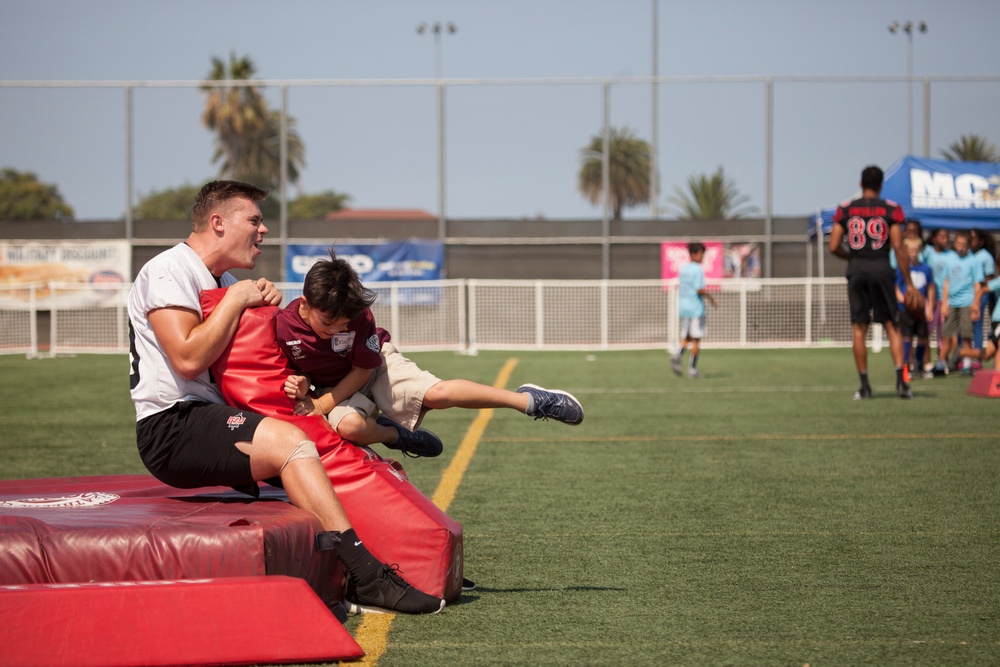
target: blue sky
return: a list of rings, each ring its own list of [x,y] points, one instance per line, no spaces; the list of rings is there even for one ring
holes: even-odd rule
[[[459,31],[441,37],[443,77],[462,81],[447,89],[447,214],[451,217],[599,217],[601,212],[575,190],[580,150],[602,126],[601,88],[595,83],[512,85],[498,80],[650,76],[652,72],[652,0],[464,0],[276,1],[0,0],[0,80],[119,81],[198,81],[208,73],[212,56],[250,55],[261,79],[423,82],[417,85],[288,88],[289,110],[306,145],[306,165],[300,186],[305,193],[331,189],[351,194],[353,206],[437,209],[436,115],[434,38],[414,30],[420,22],[455,22]],[[903,77],[907,70],[907,37],[887,31],[890,21],[925,20],[930,30],[913,36],[913,71],[916,76],[1000,76],[1000,3],[993,0],[755,0],[658,0],[658,74],[664,77]],[[886,167],[907,152],[906,84],[900,81],[851,83],[779,82],[774,85],[774,214],[805,215],[854,193],[861,168],[872,162]],[[121,216],[124,209],[124,94],[114,88],[39,89],[0,87],[0,166],[32,171],[57,186],[82,220]],[[697,83],[686,81],[659,85],[658,104],[661,204],[691,175],[723,168],[756,208],[765,207],[765,87],[760,81]],[[139,88],[134,93],[136,195],[214,177],[212,137],[199,123],[203,94],[192,88]],[[964,134],[977,133],[1000,146],[1000,83],[934,83],[931,112],[931,155]],[[611,124],[628,126],[645,139],[651,136],[651,86],[647,83],[611,87]],[[923,152],[923,100],[915,86],[913,152]],[[648,217],[648,207],[625,211],[626,218]],[[281,98],[273,88],[267,95],[276,107]],[[470,78],[490,85],[469,86]]]

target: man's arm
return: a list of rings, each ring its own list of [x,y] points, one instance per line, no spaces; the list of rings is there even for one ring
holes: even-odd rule
[[[836,256],[845,259],[849,259],[849,253],[843,248],[842,243],[844,232],[844,228],[839,224],[834,224],[831,229],[829,241],[829,251]]]
[[[280,294],[269,281],[262,279],[255,282],[250,280],[239,281],[230,287],[209,318],[202,321],[197,311],[180,307],[169,307],[152,310],[148,314],[149,323],[170,364],[178,374],[187,379],[194,379],[208,368],[222,353],[235,333],[242,313],[246,308],[267,305],[276,305],[280,300]]]
[[[906,289],[904,295],[904,302],[907,307],[911,307],[916,304],[920,303],[922,296],[919,291],[913,284],[909,264],[909,259],[903,241],[901,225],[897,224],[892,224],[889,228],[889,235],[892,246],[897,262],[898,269],[903,278],[906,285]]]

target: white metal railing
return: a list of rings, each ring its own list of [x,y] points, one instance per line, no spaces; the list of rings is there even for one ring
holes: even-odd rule
[[[483,349],[573,350],[653,349],[674,346],[678,340],[677,281],[645,280],[446,280],[371,284],[380,297],[372,308],[377,322],[389,331],[401,349],[409,351],[453,350],[471,353]],[[849,346],[851,337],[845,279],[841,278],[727,279],[715,283],[717,307],[708,306],[705,346],[719,348]],[[50,283],[0,288],[0,354],[124,353],[128,351],[127,284]],[[286,303],[301,294],[300,283],[278,283]],[[881,328],[872,326],[871,344],[881,346]],[[49,335],[40,342],[39,327]]]

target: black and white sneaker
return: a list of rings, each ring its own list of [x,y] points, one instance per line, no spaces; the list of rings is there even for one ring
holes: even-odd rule
[[[476,585],[472,580],[463,577],[462,586],[461,591],[465,592],[475,591]]]
[[[909,385],[905,383],[901,383],[896,386],[897,395],[902,399],[912,399],[914,396],[913,392]]]
[[[584,412],[581,404],[576,398],[567,392],[559,390],[548,390],[533,384],[525,384],[516,389],[517,393],[528,393],[533,400],[533,406],[526,414],[537,419],[551,419],[572,425],[580,424],[584,417]]]
[[[861,400],[870,399],[872,395],[870,386],[862,386],[855,392],[853,396],[853,400]]]
[[[398,565],[384,565],[375,571],[374,576],[365,582],[355,581],[349,572],[346,597],[348,613],[352,615],[362,613],[385,613],[432,614],[440,612],[445,606],[445,600],[426,594],[410,585],[398,574],[399,570]]]
[[[400,451],[405,455],[412,458],[423,457],[437,457],[443,452],[443,443],[434,433],[426,429],[421,428],[414,431],[405,428],[382,413],[375,420],[379,425],[393,427],[399,436],[397,442],[386,446]]]

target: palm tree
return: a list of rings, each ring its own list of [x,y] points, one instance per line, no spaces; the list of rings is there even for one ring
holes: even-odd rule
[[[274,189],[280,184],[280,113],[269,109],[265,98],[254,85],[227,85],[228,82],[251,80],[257,70],[249,57],[238,58],[231,52],[228,63],[213,57],[211,71],[202,87],[207,96],[201,122],[216,135],[216,148],[212,163],[220,163],[220,176],[248,181]],[[287,165],[289,182],[297,183],[304,161],[304,144],[294,128],[295,119],[287,117]]]
[[[620,220],[622,209],[648,203],[651,195],[650,180],[651,148],[648,142],[635,136],[634,132],[627,128],[609,128],[609,205],[613,212],[613,220]],[[581,150],[582,163],[578,178],[579,191],[594,205],[602,201],[604,187],[603,178],[603,135],[595,135],[587,147]]]
[[[682,219],[734,219],[758,212],[754,206],[742,206],[750,200],[750,196],[741,194],[733,181],[727,180],[721,165],[712,175],[702,174],[688,176],[688,192],[683,191],[680,187],[675,187],[675,195],[667,198],[674,206]]]
[[[976,134],[963,135],[946,149],[941,150],[942,157],[949,161],[995,162],[1000,162],[1000,152],[997,147],[986,139]]]
[[[251,182],[261,183],[274,190],[280,183],[280,154],[281,114],[277,111],[268,111],[263,126],[245,135],[240,151],[233,153],[229,152],[221,141],[217,141],[216,150],[213,156],[213,163],[221,162],[220,173]],[[301,138],[295,129],[296,120],[288,115],[287,120],[287,176],[290,183],[298,183],[301,168],[304,164],[305,149]]]

